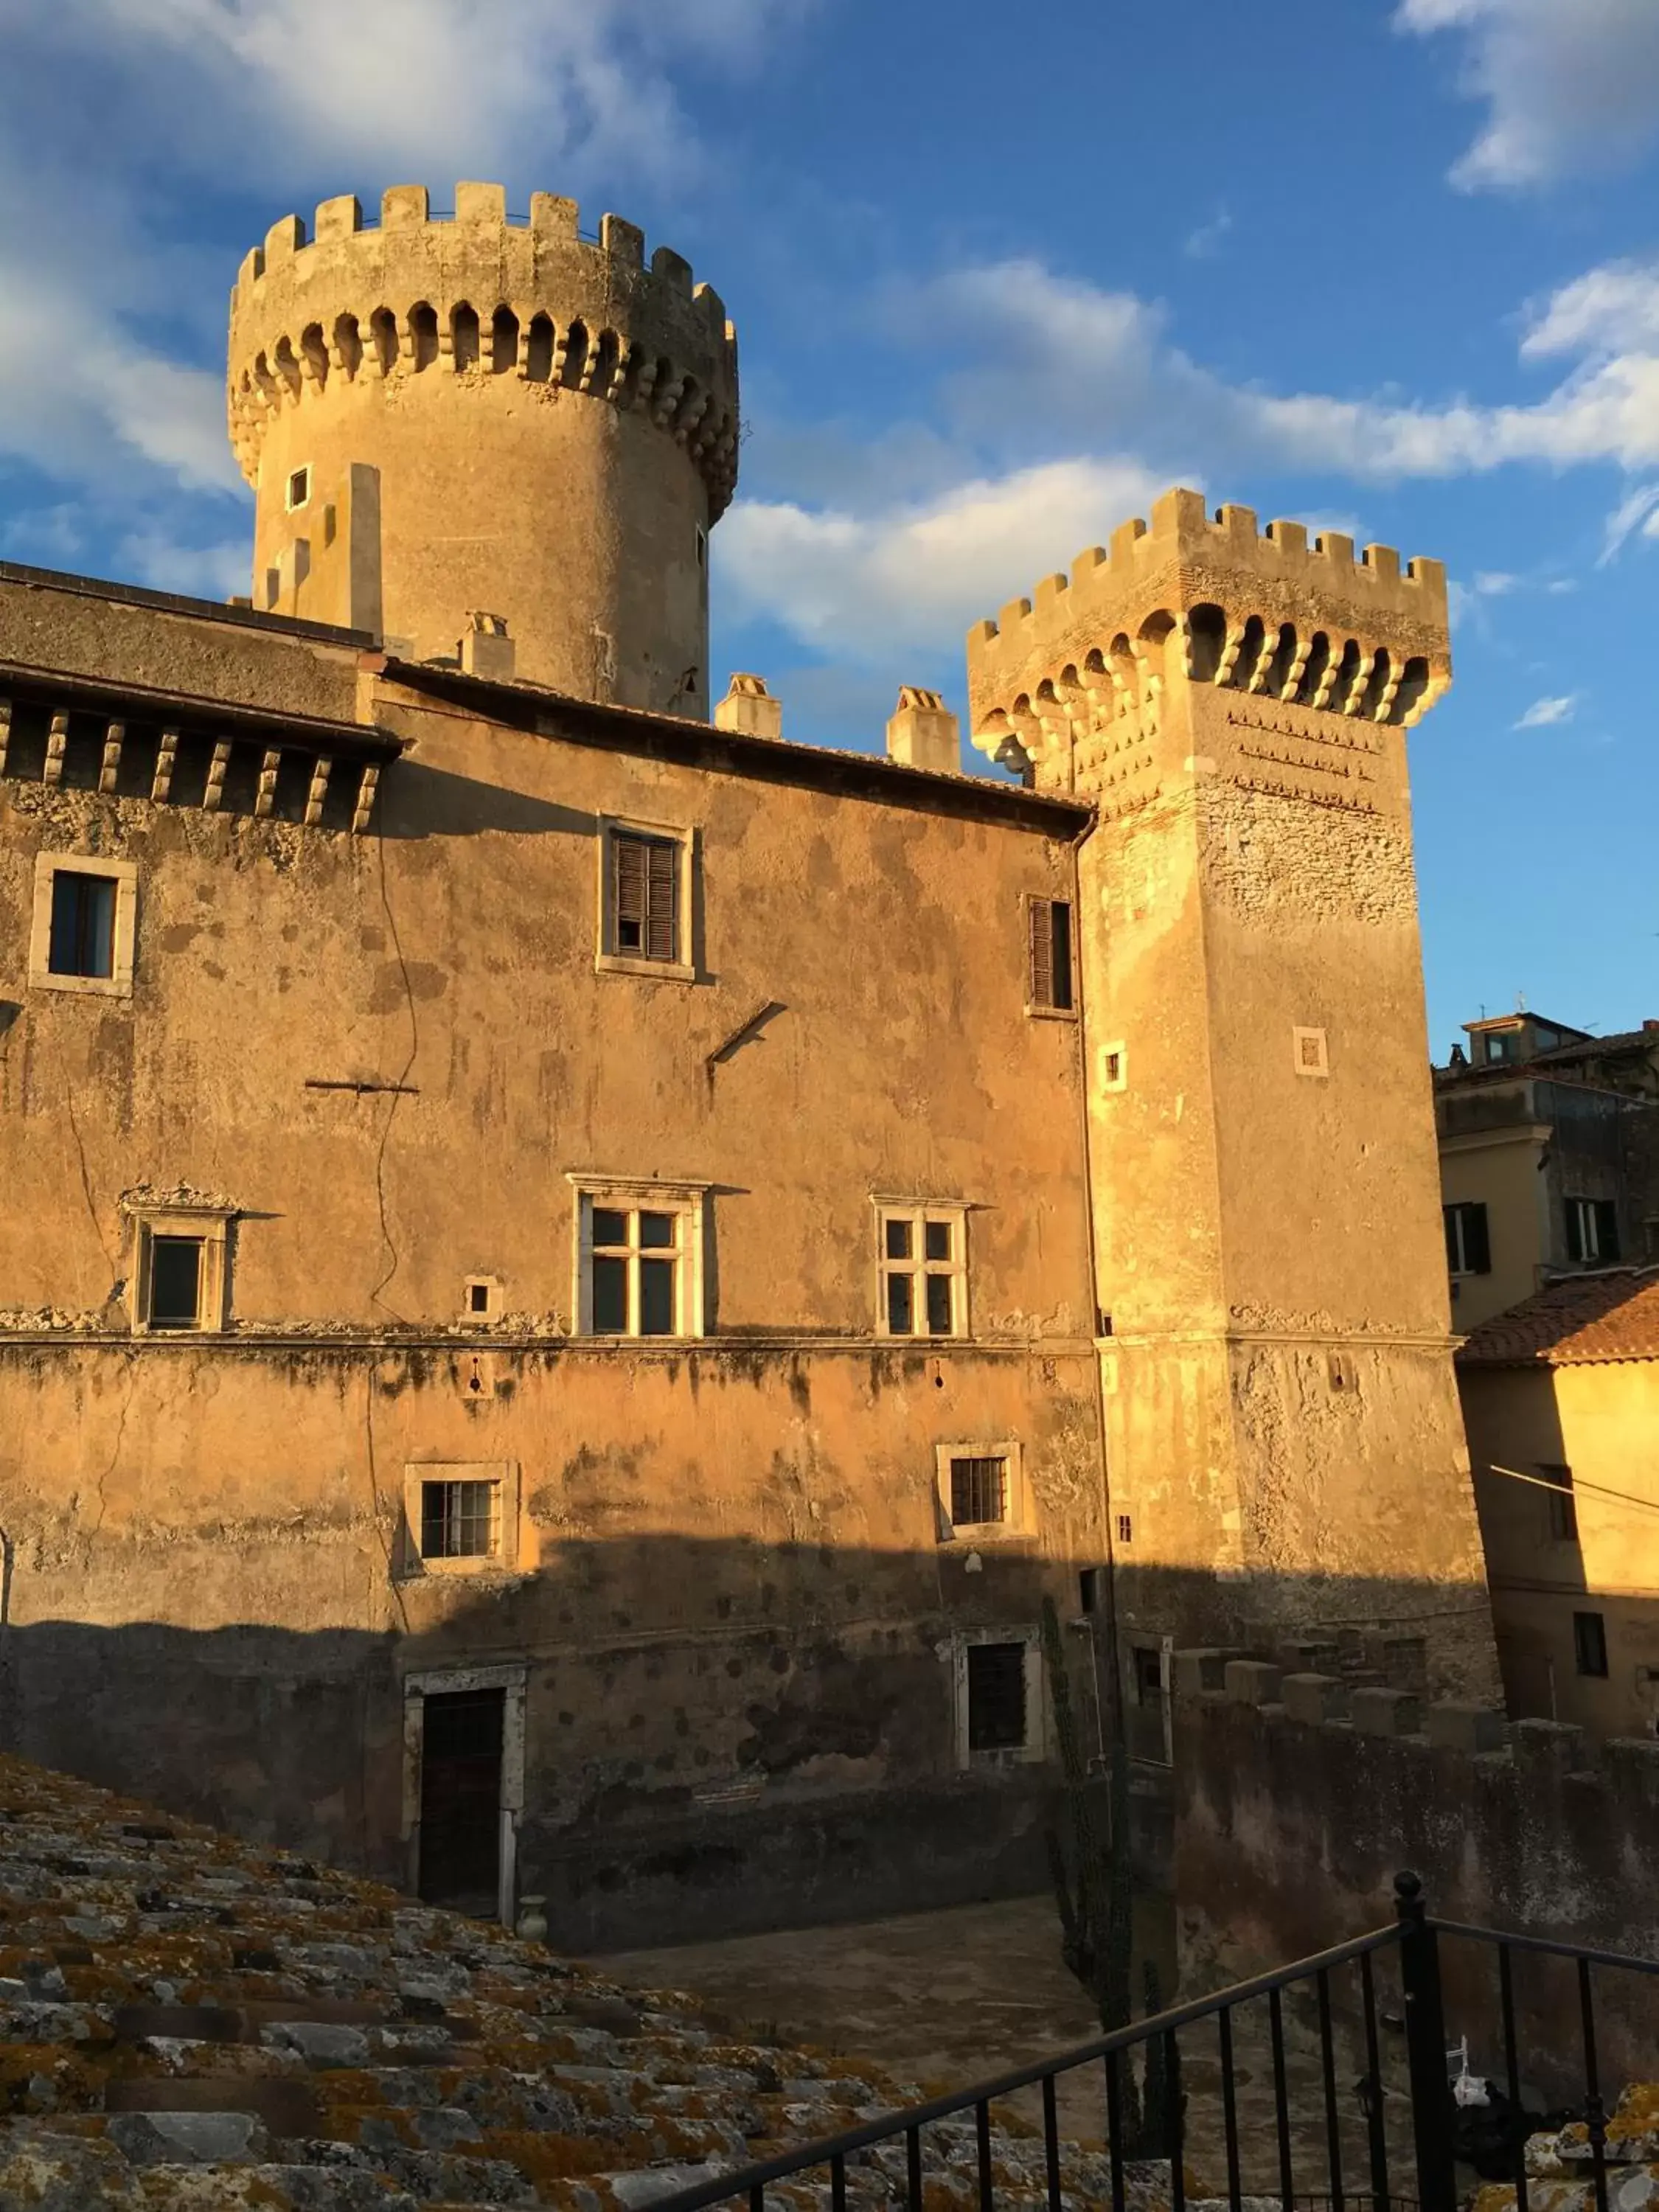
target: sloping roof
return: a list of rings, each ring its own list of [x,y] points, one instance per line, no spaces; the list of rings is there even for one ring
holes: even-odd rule
[[[1475,1327],[1456,1356],[1461,1365],[1562,1364],[1659,1358],[1659,1268],[1623,1267],[1596,1271],[1558,1280],[1531,1297]]]
[[[1659,1031],[1642,1028],[1630,1031],[1591,1037],[1550,1048],[1535,1055],[1537,1060],[1570,1060],[1659,1048]]]
[[[393,1890],[137,1805],[78,1780],[0,1755],[0,2206],[117,2212],[404,2212],[488,2204],[619,2212],[920,2098],[919,2089],[856,2059],[752,2037],[683,1993],[626,1990],[499,1927],[422,1905]],[[1042,2195],[1043,2138],[996,2122],[991,2154],[1000,2203],[1036,2203]],[[951,2129],[924,2136],[928,2196],[961,2175]],[[1103,2154],[1067,2150],[1081,2201],[1105,2202],[1111,2181]]]

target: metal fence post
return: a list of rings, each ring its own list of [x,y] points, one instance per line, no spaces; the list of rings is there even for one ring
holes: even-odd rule
[[[1395,1878],[1394,1888],[1401,1934],[1401,1958],[1418,2192],[1421,2212],[1457,2212],[1452,2100],[1449,2090],[1446,2038],[1436,1929],[1427,1920],[1419,1877],[1404,1870]]]

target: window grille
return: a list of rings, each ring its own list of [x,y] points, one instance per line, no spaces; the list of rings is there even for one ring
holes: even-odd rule
[[[951,1462],[951,1520],[954,1527],[1003,1522],[1008,1518],[1009,1498],[1007,1460],[1000,1455],[954,1456]]]
[[[1025,1644],[1019,1643],[969,1644],[966,1651],[968,1747],[970,1752],[1021,1748],[1026,1742]]]
[[[422,1483],[421,1553],[423,1559],[494,1556],[499,1545],[499,1484],[492,1480],[438,1480]]]

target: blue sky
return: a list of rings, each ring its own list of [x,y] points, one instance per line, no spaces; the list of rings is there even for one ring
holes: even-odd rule
[[[1516,1002],[1604,1030],[1657,1015],[1659,722],[1659,0],[1074,0],[1024,11],[977,0],[0,0],[0,556],[218,595],[244,588],[249,506],[223,440],[221,362],[225,297],[237,260],[276,216],[340,191],[501,179],[517,208],[543,187],[626,215],[685,253],[724,295],[740,329],[748,428],[738,500],[715,534],[714,670],[758,668],[784,699],[789,735],[873,748],[902,681],[961,691],[963,630],[1134,513],[1166,482],[1446,559],[1455,584],[1457,686],[1412,740],[1431,1041],[1442,1059],[1460,1021]]]

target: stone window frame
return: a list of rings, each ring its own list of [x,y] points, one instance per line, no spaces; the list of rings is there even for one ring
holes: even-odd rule
[[[596,825],[597,876],[595,972],[689,983],[699,981],[694,911],[701,862],[701,840],[694,825],[600,813]],[[676,914],[676,957],[672,960],[655,959],[617,948],[614,895],[613,842],[618,834],[673,842],[678,851]]]
[[[131,1230],[129,1311],[134,1334],[167,1338],[222,1334],[229,1329],[233,1236],[239,1209],[190,1203],[122,1201]],[[150,1318],[154,1244],[157,1237],[198,1239],[204,1247],[198,1286],[198,1323],[192,1328],[176,1326],[155,1327]]]
[[[464,1278],[462,1306],[459,1319],[463,1325],[473,1328],[484,1328],[499,1320],[501,1315],[504,1286],[498,1277],[472,1273]],[[482,1308],[474,1305],[474,1292],[481,1290],[485,1295]]]
[[[1102,1094],[1121,1092],[1127,1089],[1127,1047],[1121,1040],[1103,1043],[1097,1048],[1097,1088]]]
[[[426,1696],[499,1687],[504,1691],[498,1860],[498,1916],[510,1930],[515,1921],[518,1832],[525,1802],[528,1661],[489,1666],[423,1669],[404,1676],[404,1760],[401,1835],[407,1859],[407,1883],[410,1895],[419,1895],[419,1835]]]
[[[405,1462],[403,1490],[404,1516],[398,1562],[399,1580],[419,1581],[425,1578],[516,1573],[520,1571],[521,1520],[521,1472],[517,1460],[434,1461]],[[422,1484],[433,1481],[491,1481],[497,1490],[495,1546],[489,1553],[428,1558],[422,1552]]]
[[[62,852],[42,852],[36,856],[28,970],[28,987],[87,995],[131,997],[134,986],[138,870],[136,862],[101,855]],[[116,883],[110,976],[104,977],[59,974],[51,969],[50,958],[54,877],[60,872],[79,873],[112,879]]]
[[[287,471],[284,486],[284,501],[285,513],[299,513],[309,506],[312,495],[312,471],[309,464],[302,463]],[[295,483],[301,484],[299,498],[294,496]]]
[[[1292,1065],[1298,1077],[1312,1079],[1327,1079],[1330,1073],[1328,1033],[1323,1027],[1292,1025]],[[1313,1058],[1307,1057],[1306,1048],[1310,1043],[1314,1048]]]
[[[970,1439],[935,1444],[935,1492],[940,1545],[969,1550],[1029,1538],[1033,1533],[1022,1440],[1006,1437],[993,1440]],[[1006,1463],[1007,1511],[1002,1521],[957,1524],[951,1516],[952,1461],[965,1458],[1000,1458]]]
[[[594,1341],[637,1347],[695,1341],[707,1335],[706,1278],[707,1213],[712,1185],[703,1182],[663,1182],[571,1172],[567,1176],[574,1197],[572,1306],[575,1335]],[[645,1335],[634,1332],[600,1334],[592,1328],[592,1214],[596,1206],[625,1212],[664,1212],[676,1214],[686,1224],[677,1273],[677,1329],[671,1334]]]
[[[938,1344],[969,1340],[972,1328],[968,1224],[972,1207],[967,1201],[876,1194],[871,1200],[874,1213],[874,1297],[876,1335],[889,1342],[902,1344]],[[913,1319],[926,1317],[925,1279],[928,1274],[947,1275],[952,1282],[952,1327],[946,1332],[935,1332],[921,1326],[902,1333],[889,1327],[887,1285],[889,1276],[905,1272],[924,1285],[921,1302],[913,1301]],[[927,1261],[925,1255],[925,1223],[929,1219],[950,1221],[953,1230],[953,1259],[947,1264]],[[915,1247],[908,1263],[890,1260],[886,1249],[888,1223],[908,1218],[915,1232]]]
[[[951,1671],[955,1764],[958,1771],[1044,1763],[1048,1756],[1048,1702],[1040,1628],[1022,1625],[978,1627],[959,1630],[950,1640],[945,1650]],[[971,1647],[987,1644],[1018,1644],[1024,1646],[1024,1740],[1019,1746],[986,1749],[970,1749],[969,1741],[969,1691],[968,1652]]]

